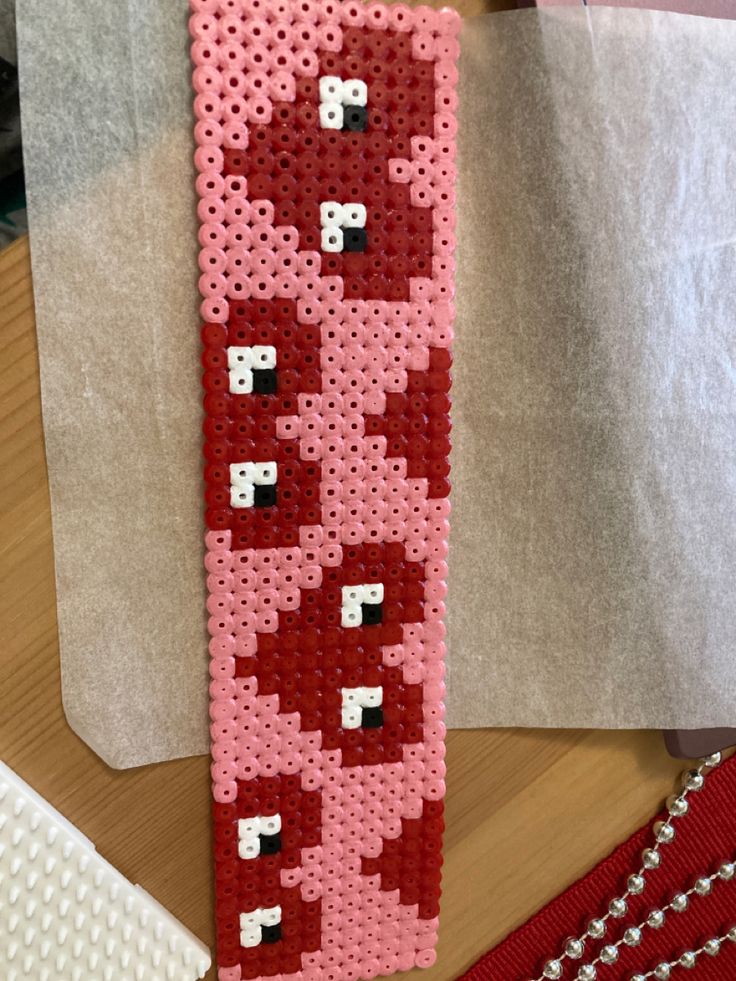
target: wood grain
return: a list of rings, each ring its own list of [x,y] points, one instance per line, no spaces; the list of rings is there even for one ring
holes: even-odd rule
[[[208,759],[187,759],[126,772],[110,770],[67,726],[61,704],[50,513],[44,455],[28,240],[22,239],[0,254],[0,551],[0,756],[96,843],[99,851],[133,881],[141,884],[208,945],[213,946]],[[439,958],[432,970],[410,973],[429,981],[453,980],[481,954],[582,873],[652,814],[681,767],[667,756],[659,733],[504,730],[453,731],[449,736],[445,882]],[[465,14],[494,8],[480,0],[468,0],[461,8]]]

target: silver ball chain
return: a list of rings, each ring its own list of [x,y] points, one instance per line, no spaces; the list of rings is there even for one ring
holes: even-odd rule
[[[602,941],[608,930],[609,920],[621,920],[628,912],[628,898],[641,894],[645,890],[647,873],[660,867],[662,860],[662,847],[674,841],[676,833],[673,822],[687,815],[689,808],[688,794],[701,791],[707,774],[721,763],[721,753],[715,753],[700,760],[697,767],[682,773],[680,791],[667,799],[667,819],[654,824],[654,844],[642,851],[640,868],[628,877],[625,893],[609,901],[605,915],[590,920],[584,933],[577,937],[567,938],[561,955],[546,962],[541,975],[534,981],[557,981],[563,977],[566,960],[581,961],[586,951],[588,941]],[[727,880],[734,877],[736,866],[731,862],[724,862],[714,875],[698,877],[690,890],[675,894],[665,907],[651,910],[644,921],[636,926],[628,927],[617,941],[605,944],[594,959],[578,965],[577,981],[597,981],[598,966],[616,963],[622,946],[633,947],[640,945],[644,930],[661,928],[668,912],[684,912],[688,907],[691,896],[704,896],[709,894],[716,879]],[[712,938],[696,951],[687,951],[674,962],[663,962],[647,974],[635,974],[630,981],[653,978],[659,981],[667,981],[675,966],[694,967],[698,957],[703,953],[715,956],[724,940],[736,941],[736,926],[722,938]]]
[[[653,977],[657,981],[669,981],[673,971],[679,968],[691,969],[695,968],[700,957],[704,954],[715,958],[721,951],[724,943],[729,942],[736,944],[736,925],[727,930],[723,935],[711,938],[706,941],[697,949],[684,951],[676,960],[660,962],[654,969],[645,973],[637,973],[631,976],[631,981],[644,981]]]

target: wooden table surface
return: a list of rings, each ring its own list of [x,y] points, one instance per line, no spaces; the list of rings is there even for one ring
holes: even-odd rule
[[[209,946],[213,947],[213,910],[210,847],[208,759],[191,758],[129,771],[112,771],[68,728],[61,705],[51,526],[42,429],[28,240],[23,238],[0,254],[0,662],[0,757],[69,818],[126,877],[142,885]],[[599,860],[656,810],[682,766],[667,756],[659,732],[497,730],[451,731],[448,740],[448,785],[443,908],[438,962],[431,970],[409,974],[430,981],[452,981],[481,954]],[[465,14],[492,8],[481,0],[468,0],[460,6]]]

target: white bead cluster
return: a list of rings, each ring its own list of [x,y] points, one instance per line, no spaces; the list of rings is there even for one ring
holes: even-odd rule
[[[377,605],[384,601],[384,585],[380,583],[348,585],[342,587],[341,620],[341,626],[348,628],[353,628],[361,626],[363,622],[363,604]]]
[[[323,252],[342,252],[344,247],[344,235],[343,230],[347,228],[365,228],[367,217],[367,209],[362,203],[349,203],[343,204],[331,201],[320,203],[321,235],[321,247]]]
[[[281,906],[276,906],[269,908],[258,908],[248,913],[240,913],[240,945],[247,948],[258,946],[262,941],[263,933],[262,927],[275,927],[281,924]]]
[[[609,919],[621,919],[628,913],[628,897],[641,894],[645,889],[647,872],[658,868],[662,861],[662,847],[673,842],[675,838],[674,820],[685,816],[689,810],[688,794],[702,789],[706,773],[721,763],[721,753],[715,753],[701,760],[697,768],[685,772],[682,777],[682,790],[667,800],[668,818],[653,825],[655,843],[642,851],[640,869],[628,877],[626,889],[622,896],[613,898],[609,903],[605,915],[590,920],[583,936],[568,938],[561,955],[546,962],[541,975],[536,981],[556,981],[563,978],[565,960],[579,960],[584,956],[587,942],[603,940],[607,932]],[[636,947],[641,943],[643,930],[662,928],[668,912],[682,913],[687,909],[692,896],[708,896],[716,880],[726,881],[733,878],[736,868],[733,862],[724,862],[715,874],[698,876],[689,891],[676,893],[667,905],[660,909],[651,910],[644,921],[637,925],[628,927],[619,939],[601,947],[596,957],[580,965],[577,972],[577,981],[597,981],[598,966],[613,964],[619,960],[621,946]],[[734,940],[734,928],[723,938],[714,938],[697,951],[690,951],[670,963],[664,961],[648,974],[635,974],[631,981],[653,977],[660,981],[667,981],[674,967],[694,967],[698,956],[703,952],[716,955],[724,939]]]
[[[276,369],[276,348],[269,345],[255,345],[253,346],[231,346],[227,348],[229,383],[229,389],[232,394],[251,394],[253,390],[253,370]]]
[[[277,465],[275,461],[261,463],[251,462],[230,463],[231,507],[236,508],[254,507],[255,502],[255,487],[268,487],[276,485]]]
[[[260,816],[238,820],[238,853],[240,858],[244,860],[257,858],[261,853],[261,836],[276,836],[281,830],[281,818],[279,814],[267,816]]]
[[[358,729],[362,724],[362,709],[367,708],[380,708],[383,701],[383,690],[381,686],[372,687],[363,686],[355,688],[342,688],[342,697],[341,722],[344,729]]]
[[[320,128],[342,130],[344,121],[344,110],[346,106],[354,106],[363,107],[367,105],[368,92],[366,83],[358,79],[343,80],[336,76],[322,76],[319,80],[320,105],[319,110]]]

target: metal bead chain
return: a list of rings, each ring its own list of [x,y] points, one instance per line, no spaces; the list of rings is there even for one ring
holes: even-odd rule
[[[681,790],[667,799],[668,819],[654,823],[655,844],[642,850],[640,869],[628,877],[624,894],[611,900],[604,915],[590,920],[584,933],[577,937],[571,937],[566,940],[563,952],[557,957],[546,962],[541,975],[533,981],[555,981],[563,977],[566,960],[580,960],[584,955],[586,942],[602,940],[607,932],[609,919],[617,920],[625,917],[628,911],[628,897],[642,894],[646,885],[646,873],[660,867],[662,859],[661,848],[675,839],[674,819],[685,817],[689,809],[688,794],[702,790],[706,774],[721,763],[721,753],[715,753],[700,760],[696,768],[683,772],[681,779]],[[656,928],[664,923],[664,911],[653,911],[646,921],[637,927],[630,927],[618,941],[604,946],[594,961],[580,965],[577,975],[578,981],[594,981],[597,977],[597,963],[615,963],[618,958],[620,945],[637,946],[641,940],[641,930],[646,926]],[[653,913],[662,913],[662,921],[658,924],[649,921]],[[674,897],[666,909],[677,910]],[[684,909],[689,901],[686,897]],[[713,878],[720,877],[720,871]]]
[[[658,981],[668,981],[674,971],[678,968],[692,969],[696,967],[699,958],[704,954],[714,958],[721,952],[723,944],[729,942],[736,944],[736,925],[734,925],[721,936],[711,938],[703,943],[701,947],[694,950],[686,950],[674,961],[662,961],[652,970],[645,973],[637,973],[631,976],[630,981],[645,981],[652,978]]]
[[[716,872],[708,876],[704,875],[698,876],[689,890],[675,893],[669,903],[662,907],[652,909],[644,920],[636,926],[629,927],[619,940],[602,948],[595,960],[581,966],[577,977],[593,980],[597,977],[597,968],[599,964],[614,964],[619,960],[621,946],[635,947],[639,945],[646,929],[659,929],[664,925],[668,912],[683,913],[689,908],[691,897],[704,897],[710,895],[714,882],[718,880],[731,881],[736,873],[736,864],[729,861],[722,864]],[[669,978],[669,974],[662,973],[661,978]],[[659,965],[657,969],[664,972],[665,968]],[[642,975],[633,975],[637,981]],[[659,979],[660,975],[654,974],[650,975]]]

